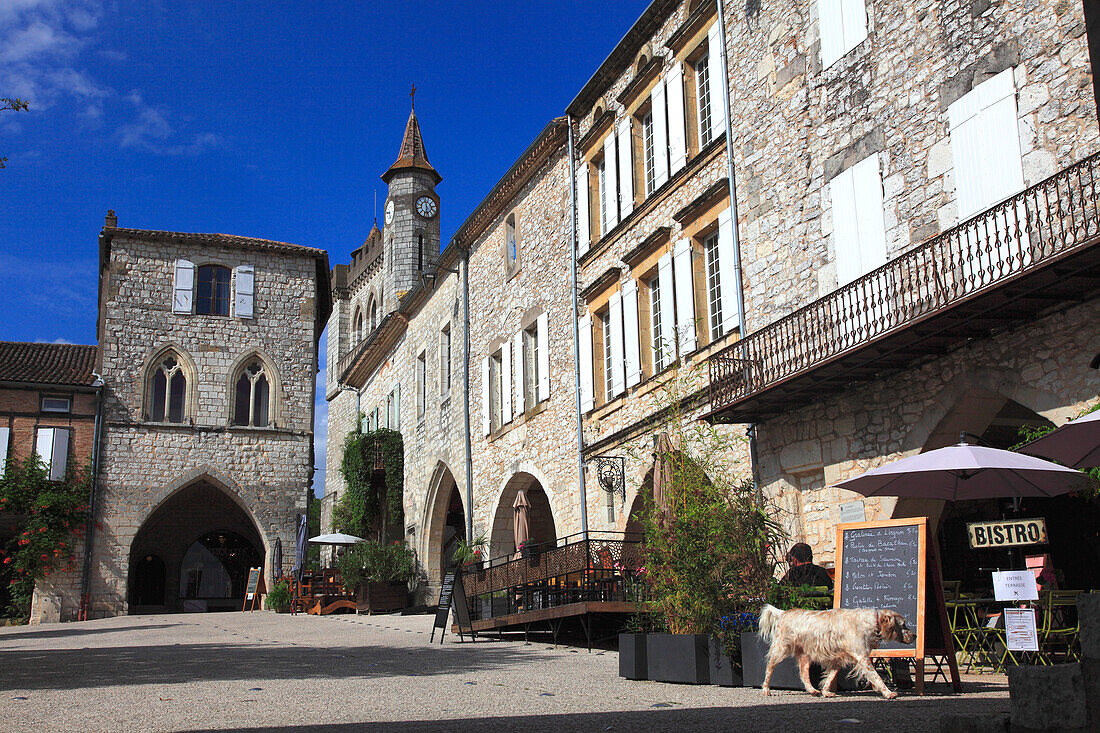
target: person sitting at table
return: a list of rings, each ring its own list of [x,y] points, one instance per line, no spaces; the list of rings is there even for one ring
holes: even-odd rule
[[[780,581],[782,585],[800,586],[804,585],[833,588],[833,581],[825,569],[813,563],[812,549],[808,544],[800,542],[792,546],[786,556],[786,560],[790,568]]]

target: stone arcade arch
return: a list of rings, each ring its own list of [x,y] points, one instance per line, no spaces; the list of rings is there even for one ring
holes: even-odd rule
[[[439,461],[432,476],[429,492],[426,527],[426,543],[424,559],[424,568],[428,576],[429,585],[437,588],[451,563],[451,559],[457,540],[466,539],[466,510],[462,493],[450,469],[443,461]]]
[[[128,602],[131,613],[169,612],[182,611],[188,594],[183,568],[185,558],[196,542],[205,542],[212,557],[220,558],[227,576],[232,582],[227,592],[192,600],[205,601],[194,606],[199,609],[204,605],[210,610],[240,608],[243,596],[239,600],[230,594],[242,587],[237,581],[241,566],[263,566],[266,557],[265,544],[260,531],[250,512],[231,493],[207,474],[172,493],[144,521],[130,546],[128,573]],[[141,603],[150,600],[150,565],[149,556],[158,559],[163,565],[163,580],[155,577],[154,586],[163,583],[163,601],[159,603]],[[218,549],[219,543],[225,547],[224,554]]]
[[[498,500],[492,521],[490,537],[490,557],[495,557],[512,554],[516,551],[514,539],[514,510],[513,505],[520,489],[525,489],[530,506],[529,517],[530,540],[534,543],[552,547],[558,538],[557,527],[548,496],[542,484],[537,477],[530,473],[521,471],[516,473],[506,482]]]

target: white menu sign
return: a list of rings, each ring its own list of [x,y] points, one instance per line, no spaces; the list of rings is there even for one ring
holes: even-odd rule
[[[1007,648],[1011,651],[1038,651],[1038,643],[1035,614],[1035,610],[1030,608],[1023,609],[1011,608],[1004,609]]]
[[[1034,574],[1030,569],[1020,571],[1005,571],[992,573],[995,600],[1000,601],[1007,601],[1012,602],[1034,600],[1038,600],[1038,591]]]

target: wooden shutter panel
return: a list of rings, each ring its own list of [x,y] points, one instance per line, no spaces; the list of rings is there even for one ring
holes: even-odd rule
[[[490,399],[490,357],[484,357],[482,363],[481,395],[482,413],[482,425],[483,435],[488,436],[491,432]]]
[[[719,214],[718,245],[718,260],[723,334],[728,334],[739,327],[739,317],[737,303],[737,290],[741,286],[735,266],[735,240],[731,209],[728,208]]]
[[[719,29],[719,25],[716,21],[708,31],[708,66],[712,140],[718,137],[726,131],[726,119],[728,112],[725,107],[722,87],[725,83],[726,78],[721,64],[721,54],[723,42]]]
[[[175,261],[172,313],[185,314],[191,314],[193,309],[194,278],[195,268],[194,263],[184,259],[180,259]]]
[[[820,48],[822,68],[828,68],[843,55],[844,38],[841,0],[818,0],[817,5],[819,24]]]
[[[235,316],[243,318],[253,318],[254,314],[254,267],[250,265],[242,265],[235,268]]]
[[[838,286],[843,286],[858,278],[862,274],[859,253],[859,241],[856,209],[853,168],[849,168],[836,176],[829,184],[832,208],[833,232],[833,240],[836,259]]]
[[[636,280],[630,279],[623,285],[622,294],[623,322],[625,355],[625,379],[627,387],[631,387],[641,382],[641,369],[639,339],[638,297],[638,285]]]
[[[523,413],[526,405],[525,392],[525,365],[523,341],[523,330],[514,333],[512,350],[514,355],[513,368],[513,373],[515,401],[515,412],[517,417]]]
[[[625,387],[623,326],[622,315],[622,297],[621,292],[617,291],[610,296],[608,317],[610,322],[612,393],[609,399],[617,396],[622,393]]]
[[[661,348],[664,356],[663,362],[667,365],[676,359],[677,354],[676,337],[673,265],[673,257],[672,252],[668,252],[658,260],[659,308],[661,327],[659,336]]]
[[[502,345],[501,354],[501,423],[505,424],[511,421],[512,417],[512,381],[511,377],[512,371],[511,348],[510,342],[506,342]]]
[[[577,170],[576,177],[577,205],[577,220],[578,224],[577,233],[577,253],[578,257],[582,255],[588,251],[591,237],[590,222],[589,189],[589,164],[583,161]]]
[[[579,387],[582,412],[588,412],[594,408],[592,337],[592,316],[587,313],[578,320],[579,338],[578,355],[580,366],[580,382]]]
[[[52,459],[53,449],[53,428],[39,428],[37,432],[35,446],[35,453],[48,468]]]
[[[633,211],[634,199],[634,185],[632,131],[632,118],[629,117],[620,121],[618,125],[618,140],[620,205],[621,218],[625,218]]]
[[[617,177],[616,136],[613,130],[604,141],[604,170],[606,214],[607,219],[605,228],[601,234],[605,236],[612,229],[616,226],[619,220],[618,215],[618,192]]]
[[[858,252],[861,276],[885,264],[887,259],[883,204],[884,194],[879,166],[879,157],[877,153],[864,159],[851,168],[852,173],[858,240]]]
[[[668,179],[669,175],[668,152],[668,137],[665,82],[662,78],[655,86],[651,93],[651,111],[653,123],[653,135],[655,188],[660,188]]]
[[[548,313],[543,313],[537,317],[536,326],[538,385],[538,401],[548,400],[550,396],[550,359],[548,325]],[[589,358],[589,368],[591,368],[591,362]],[[589,349],[591,348],[589,339]]]
[[[69,438],[70,430],[63,428],[53,428],[53,437],[52,454],[50,462],[50,480],[56,481],[60,481],[64,479],[66,474],[69,445]]]
[[[670,167],[669,172],[670,176],[674,175],[686,165],[687,154],[686,141],[686,122],[684,98],[684,79],[682,62],[678,61],[672,67],[666,79]]]
[[[677,328],[679,352],[682,356],[694,351],[697,345],[695,307],[694,297],[693,254],[690,239],[681,239],[674,245],[673,264],[676,292],[675,300],[677,313]]]
[[[5,475],[7,459],[9,449],[10,435],[10,429],[7,427],[0,427],[0,479]]]
[[[868,20],[866,10],[866,0],[841,0],[841,20],[843,27],[843,42],[841,55],[845,54],[866,39],[868,31]]]
[[[395,417],[393,429],[400,432],[401,418],[401,389],[400,384],[396,384],[394,392],[394,400],[395,408],[394,406]]]

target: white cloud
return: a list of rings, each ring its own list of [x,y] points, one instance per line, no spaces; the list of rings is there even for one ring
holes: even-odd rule
[[[133,90],[125,98],[133,107],[136,115],[133,121],[118,128],[119,145],[123,148],[140,149],[160,155],[174,156],[183,155],[198,155],[211,148],[221,146],[222,140],[214,133],[195,134],[189,143],[172,142],[175,133],[166,113],[147,104],[139,91]]]

